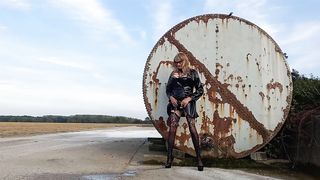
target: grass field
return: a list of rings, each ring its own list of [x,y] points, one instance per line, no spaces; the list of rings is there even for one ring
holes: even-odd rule
[[[138,126],[145,126],[145,125],[137,124],[119,124],[107,123],[103,124],[93,123],[43,123],[21,122],[0,122],[0,138],[6,137],[27,136],[33,135],[44,134],[63,132],[72,132],[89,130],[102,129],[110,128],[115,127]],[[146,125],[147,126],[153,126],[151,125]]]

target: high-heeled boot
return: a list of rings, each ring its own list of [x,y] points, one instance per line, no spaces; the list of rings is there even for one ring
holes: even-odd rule
[[[171,168],[173,161],[173,159],[172,152],[168,152],[167,157],[167,161],[165,165],[165,168]]]
[[[194,146],[196,152],[196,156],[197,166],[199,171],[203,171],[203,166],[204,168],[201,158],[200,145],[199,136],[196,130],[195,125],[195,120],[194,118],[186,117],[188,118],[189,128],[191,136]]]
[[[198,171],[203,171],[204,167],[200,156],[199,159],[197,156],[197,163]]]
[[[201,158],[201,155],[200,148],[199,144],[195,143],[195,147],[194,145],[196,153],[196,159],[197,163],[198,171],[203,171],[204,166],[203,165]]]
[[[179,118],[179,117],[174,114],[170,114],[172,115],[168,118],[171,118],[171,120],[169,132],[168,142],[168,146],[167,161],[165,165],[165,168],[171,168],[172,163],[174,158],[172,153],[173,151],[174,144],[176,133],[177,125]]]

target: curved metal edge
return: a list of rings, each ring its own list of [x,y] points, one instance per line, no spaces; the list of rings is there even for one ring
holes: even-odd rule
[[[151,114],[151,106],[146,95],[146,82],[147,72],[149,68],[150,61],[153,54],[156,50],[159,45],[163,44],[165,36],[169,33],[175,33],[183,27],[188,24],[192,21],[199,21],[201,20],[206,21],[217,18],[222,19],[227,19],[227,20],[231,18],[247,24],[256,28],[274,43],[275,47],[275,51],[279,52],[282,56],[282,59],[287,69],[287,75],[289,78],[289,93],[287,97],[287,101],[288,105],[284,111],[283,121],[279,122],[277,126],[270,136],[261,144],[259,144],[251,149],[240,153],[235,156],[235,158],[242,158],[250,155],[250,153],[258,151],[271,141],[278,133],[281,129],[287,118],[288,117],[292,101],[292,92],[293,88],[292,79],[290,68],[287,62],[282,50],[273,38],[265,31],[257,25],[249,21],[239,17],[235,16],[230,16],[226,14],[202,14],[204,15],[195,16],[185,20],[179,23],[170,29],[162,36],[160,38],[155,45],[149,54],[144,68],[142,87],[144,103],[149,117],[155,127],[155,120]],[[159,133],[164,137],[163,132],[160,132],[158,128],[156,128]]]

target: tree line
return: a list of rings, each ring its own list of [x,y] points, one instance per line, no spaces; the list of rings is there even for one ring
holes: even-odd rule
[[[121,123],[126,124],[124,123],[133,124],[143,124],[150,123],[152,122],[148,120],[144,120],[144,121],[140,119],[121,116],[98,115],[80,115],[64,116],[52,115],[48,115],[46,116],[0,116],[0,122],[42,122],[63,123]]]
[[[304,75],[300,75],[298,71],[293,69],[292,73],[293,87],[293,94],[292,101],[291,112],[299,112],[303,110],[318,107],[320,106],[320,78],[316,77],[311,74],[309,78]]]

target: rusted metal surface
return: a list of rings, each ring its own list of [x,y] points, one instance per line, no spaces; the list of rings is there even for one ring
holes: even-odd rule
[[[143,96],[147,111],[156,128],[163,137],[167,138],[168,132],[166,108],[168,101],[165,91],[167,81],[172,69],[172,60],[179,51],[186,53],[190,61],[191,66],[199,72],[201,81],[204,85],[204,96],[197,101],[198,116],[196,126],[200,136],[203,156],[216,157],[228,157],[241,158],[261,148],[273,138],[280,129],[286,118],[290,107],[292,95],[292,83],[290,71],[282,51],[273,39],[264,31],[252,23],[238,17],[219,14],[209,14],[191,18],[179,23],[162,36],[152,50],[146,63],[143,79]],[[175,147],[191,155],[195,155],[186,119],[182,118],[179,123],[176,136]]]

